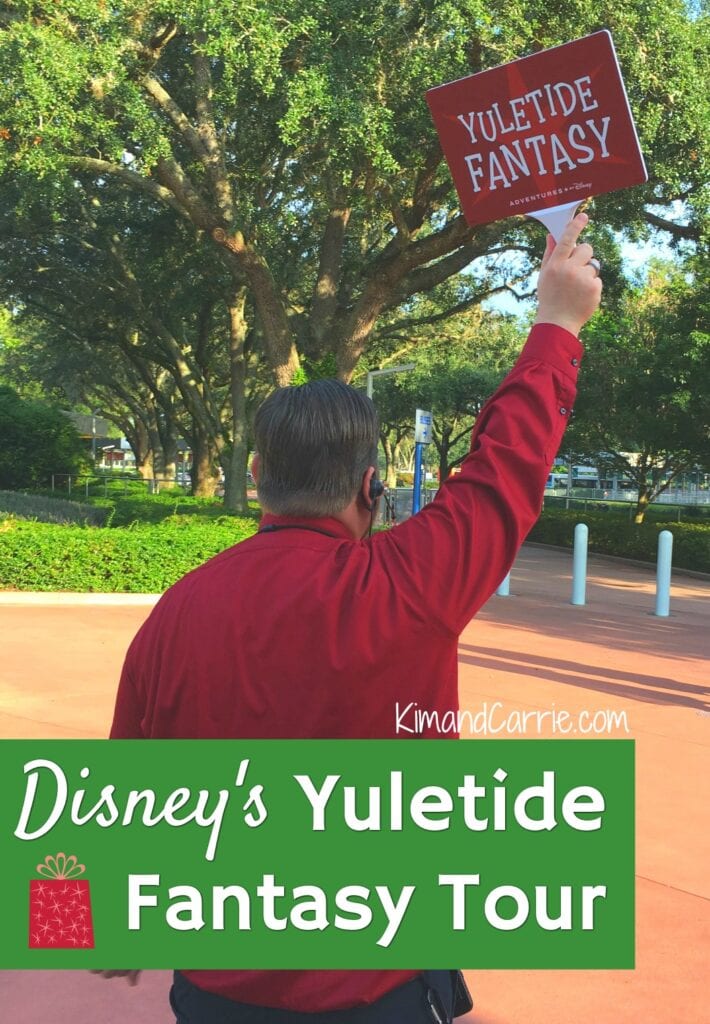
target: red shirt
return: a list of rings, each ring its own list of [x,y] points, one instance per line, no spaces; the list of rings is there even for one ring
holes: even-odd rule
[[[456,735],[449,726],[457,709],[457,642],[459,633],[500,584],[540,511],[545,483],[571,412],[582,345],[569,332],[549,324],[534,327],[517,363],[479,415],[462,471],[444,483],[432,504],[397,528],[357,542],[336,519],[298,520],[266,515],[260,524],[290,527],[261,533],[226,550],[183,578],[164,594],[130,646],[121,677],[111,738],[379,738]],[[304,1012],[321,1012],[368,1004],[417,975],[416,971],[185,971],[186,976],[202,988],[240,1002]],[[415,710],[434,712],[418,733],[412,732]]]

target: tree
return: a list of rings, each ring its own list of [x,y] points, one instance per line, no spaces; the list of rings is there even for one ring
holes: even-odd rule
[[[76,474],[87,462],[81,439],[70,421],[58,409],[43,402],[21,398],[14,390],[5,385],[0,385],[0,488],[7,489],[47,487],[52,473]]]
[[[440,296],[435,295],[411,305],[408,319],[413,331],[405,345],[399,345],[390,359],[413,359],[416,363],[413,371],[385,378],[377,384],[375,399],[381,422],[381,437],[386,463],[387,483],[391,487],[395,476],[393,468],[404,439],[412,434],[416,407],[430,410],[433,415],[433,444],[437,453],[440,480],[445,480],[451,469],[460,464],[468,450],[468,440],[477,415],[512,363],[522,343],[521,330],[514,321],[475,308],[460,316],[455,322],[440,324],[435,312]],[[391,341],[391,336],[385,327],[378,342]]]
[[[708,289],[706,277],[691,274],[691,268],[656,264],[645,285],[630,289],[617,317],[598,316],[587,329],[585,340],[587,350],[573,422],[564,445],[571,458],[587,461],[632,480],[638,492],[635,522],[642,523],[647,507],[682,473],[710,460],[710,336],[708,332]]]
[[[5,292],[21,315],[34,323],[35,344],[49,351],[49,358],[33,360],[42,377],[64,382],[65,392],[93,406],[97,404],[121,427],[134,448],[137,462],[150,475],[173,475],[178,433],[188,435],[193,452],[193,489],[197,494],[212,493],[216,480],[216,463],[221,460],[227,481],[226,507],[243,510],[246,506],[245,472],[246,452],[243,300],[214,259],[196,260],[185,240],[184,228],[170,216],[141,202],[126,208],[126,201],[77,186],[70,197],[59,197],[50,218],[37,202],[26,202],[22,218],[8,202],[0,216],[0,228],[4,241]]]
[[[238,289],[246,288],[264,353],[278,385],[290,383],[303,355],[317,360],[333,352],[340,377],[350,379],[381,317],[474,264],[513,247],[529,253],[535,228],[516,219],[472,229],[463,221],[423,97],[428,87],[600,28],[612,26],[653,176],[648,185],[597,200],[599,220],[631,231],[664,230],[677,240],[698,240],[704,219],[703,166],[707,101],[699,68],[707,56],[706,21],[690,17],[682,0],[618,0],[595,5],[563,5],[552,12],[546,0],[483,4],[478,0],[414,0],[396,5],[377,0],[358,6],[342,1],[280,0],[256,7],[241,0],[166,0],[158,6],[120,0],[108,7],[99,0],[19,0],[2,15],[0,50],[0,167],[6,174],[48,177],[70,191],[75,180],[121,189],[167,210],[188,227],[196,252],[212,252]],[[675,201],[684,202],[685,224],[667,212]],[[472,306],[487,293],[471,286],[468,301]]]

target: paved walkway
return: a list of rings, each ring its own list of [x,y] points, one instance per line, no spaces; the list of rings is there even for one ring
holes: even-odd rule
[[[710,1024],[707,983],[710,942],[710,831],[708,827],[710,719],[710,584],[681,577],[675,581],[670,619],[654,618],[652,573],[592,557],[587,608],[569,606],[570,555],[528,546],[514,569],[511,598],[494,598],[460,638],[461,706],[475,712],[498,701],[496,724],[515,712],[534,709],[598,713],[625,713],[630,735],[637,740],[637,970],[624,972],[493,971],[472,973],[469,979],[478,1006],[470,1024]],[[3,666],[0,670],[0,737],[82,737],[106,735],[122,655],[148,607],[71,605],[15,605],[0,597]],[[0,994],[6,1018],[16,1024],[172,1024],[165,1001],[169,974],[150,971],[135,990],[118,980],[108,982],[81,972],[0,972]],[[628,735],[617,721],[614,736]]]

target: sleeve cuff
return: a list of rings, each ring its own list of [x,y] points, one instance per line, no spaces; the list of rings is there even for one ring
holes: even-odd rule
[[[550,364],[570,379],[575,385],[584,350],[582,343],[571,332],[554,324],[539,323],[533,326],[516,364],[529,361],[544,362]]]

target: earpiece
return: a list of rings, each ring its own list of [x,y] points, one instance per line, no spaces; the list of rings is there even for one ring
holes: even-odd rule
[[[384,485],[381,480],[373,476],[369,485],[369,497],[372,502],[376,501],[384,492]]]

